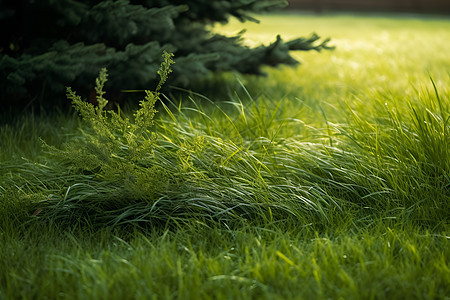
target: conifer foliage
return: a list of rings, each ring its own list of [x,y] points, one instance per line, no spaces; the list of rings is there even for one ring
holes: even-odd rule
[[[156,73],[161,62],[161,55],[164,50],[175,54],[175,65],[171,84],[186,87],[212,73],[234,70],[246,74],[261,74],[262,65],[276,66],[280,64],[295,65],[297,61],[289,55],[289,50],[315,50],[328,49],[327,40],[320,40],[317,35],[285,42],[278,36],[270,45],[252,48],[242,45],[242,35],[228,37],[210,32],[207,26],[218,22],[225,23],[231,16],[243,21],[256,21],[250,14],[281,8],[288,3],[284,0],[228,0],[220,1],[198,0],[185,1],[177,0],[39,0],[7,0],[0,3],[0,29],[2,38],[0,48],[0,88],[2,92],[0,103],[16,105],[20,99],[47,105],[64,101],[64,86],[71,85],[82,91],[88,89],[101,68],[106,67],[111,75],[108,88],[119,91],[123,89],[147,89],[157,82]]]

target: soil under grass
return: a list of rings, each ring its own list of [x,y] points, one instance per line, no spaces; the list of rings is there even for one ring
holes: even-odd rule
[[[448,299],[450,295],[449,243],[450,189],[450,55],[450,22],[445,19],[410,16],[289,15],[263,15],[260,25],[246,24],[248,43],[266,42],[279,33],[287,38],[314,31],[333,38],[337,50],[323,53],[298,53],[303,65],[294,69],[269,70],[266,78],[229,76],[228,94],[208,99],[191,93],[176,99],[164,98],[155,119],[155,137],[150,156],[128,163],[118,164],[120,157],[105,158],[102,170],[86,168],[87,162],[56,155],[66,142],[86,138],[80,130],[92,134],[92,129],[74,114],[27,115],[3,125],[0,132],[0,299],[371,299]],[[244,26],[233,22],[215,30],[236,33]],[[111,169],[120,167],[134,176],[125,177]],[[53,147],[43,147],[40,138]]]

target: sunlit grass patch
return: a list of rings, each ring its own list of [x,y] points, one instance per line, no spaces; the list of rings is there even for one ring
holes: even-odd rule
[[[448,20],[441,18],[398,17],[380,16],[325,15],[321,17],[306,15],[294,15],[277,16],[279,15],[265,16],[261,24],[233,22],[223,27],[216,27],[218,32],[236,33],[244,27],[248,30],[244,35],[245,40],[255,45],[268,42],[271,36],[279,33],[286,40],[295,36],[300,31],[305,34],[315,32],[324,37],[331,37],[336,49],[332,51],[326,51],[319,54],[315,52],[298,52],[293,54],[302,64],[300,68],[284,68],[279,71],[269,71],[271,80],[257,80],[257,86],[262,81],[266,87],[283,85],[283,88],[270,90],[276,98],[288,95],[292,99],[296,97],[309,103],[324,103],[330,105],[343,98],[347,99],[353,95],[365,97],[368,93],[387,90],[401,96],[416,96],[415,89],[424,85],[428,81],[428,74],[432,75],[439,90],[448,89],[448,70],[450,66],[447,52],[450,27]],[[331,109],[328,114],[331,120],[331,114],[340,112]]]
[[[214,297],[221,299],[246,299],[251,298],[274,299],[326,299],[332,297],[357,298],[426,299],[444,299],[449,292],[448,281],[449,271],[446,259],[449,255],[448,236],[415,230],[407,232],[403,230],[381,226],[353,233],[331,232],[319,235],[305,228],[279,228],[272,230],[244,227],[237,231],[232,231],[192,226],[175,232],[136,232],[126,236],[104,230],[96,233],[73,234],[49,230],[43,236],[32,230],[27,231],[23,236],[28,243],[34,243],[33,248],[10,235],[0,238],[4,244],[0,251],[0,258],[3,264],[1,278],[3,284],[2,297],[10,298],[34,296],[38,298],[68,296],[78,298],[124,299],[141,297],[203,299]]]

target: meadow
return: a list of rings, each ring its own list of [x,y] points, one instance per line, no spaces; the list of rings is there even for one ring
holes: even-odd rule
[[[286,39],[315,32],[324,37],[331,37],[336,50],[319,53],[294,53],[302,63],[298,68],[266,69],[266,78],[226,74],[214,81],[226,80],[228,84],[213,88],[221,93],[147,94],[146,103],[133,124],[133,107],[107,118],[98,117],[97,110],[90,112],[72,95],[82,113],[25,114],[3,124],[0,131],[0,299],[448,299],[450,295],[449,243],[450,189],[450,23],[448,18],[402,15],[328,15],[287,14],[258,16],[262,24],[232,23],[214,28],[218,32],[235,34],[245,27],[244,40],[250,45],[266,44],[279,34]]]

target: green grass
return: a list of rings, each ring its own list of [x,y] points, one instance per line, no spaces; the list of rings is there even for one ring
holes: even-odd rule
[[[164,97],[152,129],[156,134],[149,157],[131,152],[145,139],[138,136],[127,140],[119,149],[100,144],[91,128],[72,115],[26,116],[1,126],[0,221],[0,299],[172,299],[448,299],[450,295],[449,245],[450,187],[450,75],[450,58],[445,50],[450,48],[450,21],[442,19],[369,16],[363,17],[336,15],[314,16],[261,16],[262,25],[248,25],[248,43],[266,42],[279,33],[286,37],[315,31],[321,35],[332,37],[337,48],[334,52],[298,54],[304,65],[294,69],[267,70],[268,78],[231,78],[229,95],[210,99],[194,94],[188,94],[176,100]],[[232,23],[215,30],[236,33],[242,24]],[[39,137],[56,148],[42,148]],[[63,144],[75,140],[77,144],[67,147]],[[77,155],[69,149],[85,149]]]

